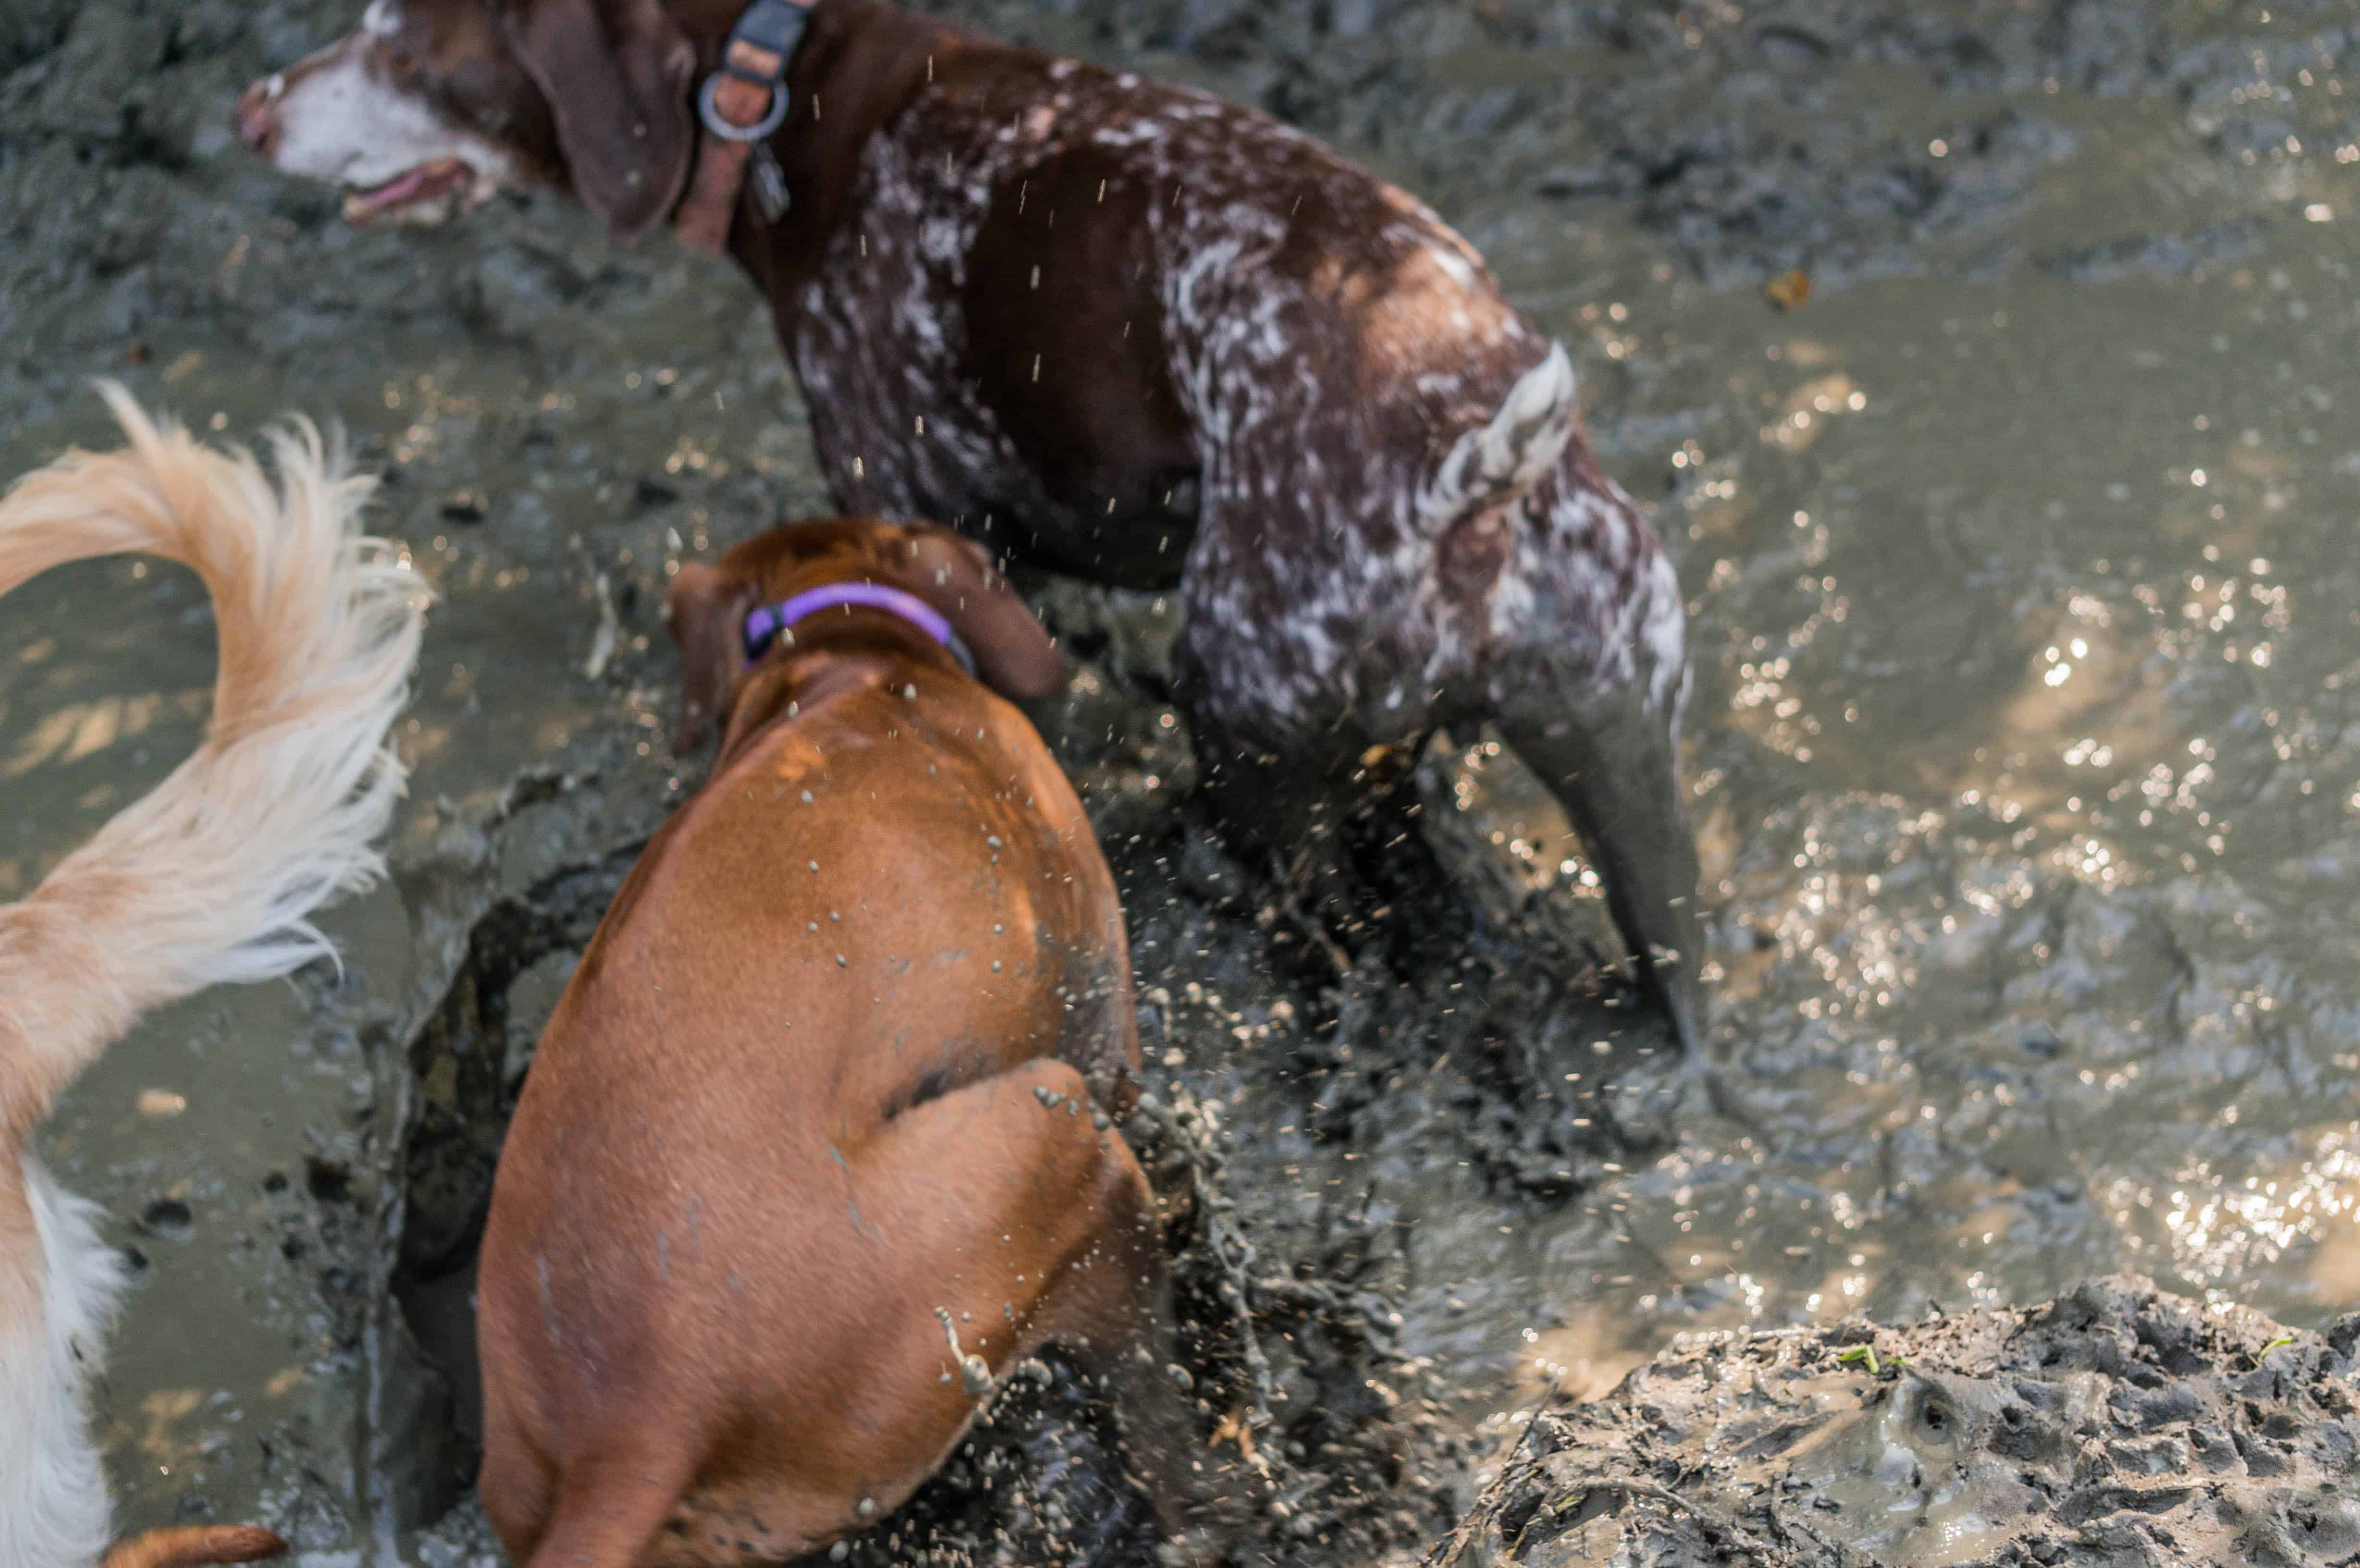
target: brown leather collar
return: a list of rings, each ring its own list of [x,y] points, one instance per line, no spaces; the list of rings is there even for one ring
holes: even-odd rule
[[[766,220],[774,221],[786,211],[786,189],[766,143],[785,121],[789,99],[784,77],[816,0],[751,0],[724,45],[720,67],[702,82],[696,105],[703,129],[694,182],[675,212],[676,230],[683,242],[715,254],[726,254],[731,226],[745,192],[749,163],[755,165],[757,201]]]

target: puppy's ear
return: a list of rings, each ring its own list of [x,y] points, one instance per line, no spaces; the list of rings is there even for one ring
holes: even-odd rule
[[[979,545],[933,525],[912,525],[908,530],[910,544],[907,585],[945,615],[967,644],[986,683],[1007,697],[1024,699],[1046,697],[1063,689],[1066,675],[1061,653],[1025,603],[991,566],[989,553]]]
[[[629,245],[661,223],[675,206],[688,175],[694,141],[688,98],[695,69],[695,49],[657,0],[526,0],[505,14],[510,44],[551,106],[571,183],[579,199],[606,220],[616,243]]]
[[[744,664],[743,625],[756,597],[754,587],[703,561],[683,564],[666,593],[665,616],[683,664],[683,697],[672,744],[674,756],[683,756],[699,743],[710,724],[726,722],[736,682]]]

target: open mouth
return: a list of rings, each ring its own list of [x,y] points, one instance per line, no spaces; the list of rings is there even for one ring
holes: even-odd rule
[[[475,169],[465,159],[453,156],[418,166],[385,183],[346,195],[343,212],[347,221],[358,226],[392,213],[418,216],[449,216],[472,192],[478,180]],[[439,202],[440,212],[427,211]]]

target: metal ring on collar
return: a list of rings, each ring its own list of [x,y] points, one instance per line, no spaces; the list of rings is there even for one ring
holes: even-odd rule
[[[698,102],[699,117],[704,126],[714,135],[732,142],[754,142],[766,139],[782,125],[789,110],[789,93],[783,83],[773,85],[771,105],[762,119],[750,126],[739,126],[729,122],[718,113],[716,95],[723,73],[718,72],[707,77],[700,92]]]

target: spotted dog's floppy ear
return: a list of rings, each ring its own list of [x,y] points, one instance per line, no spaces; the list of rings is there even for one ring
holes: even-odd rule
[[[708,563],[684,563],[666,592],[665,617],[682,660],[684,695],[672,741],[674,755],[684,755],[701,740],[710,724],[726,721],[730,699],[744,662],[742,626],[757,597],[754,586]]]
[[[981,546],[934,525],[908,526],[910,555],[905,585],[945,615],[969,648],[982,681],[1005,696],[1022,699],[1047,697],[1064,689],[1065,675],[1063,656],[1026,604],[991,566],[989,554]]]
[[[527,0],[505,13],[509,43],[551,106],[571,185],[579,198],[606,221],[615,242],[629,245],[663,222],[678,201],[689,172],[694,138],[688,102],[696,64],[694,47],[656,0]]]

